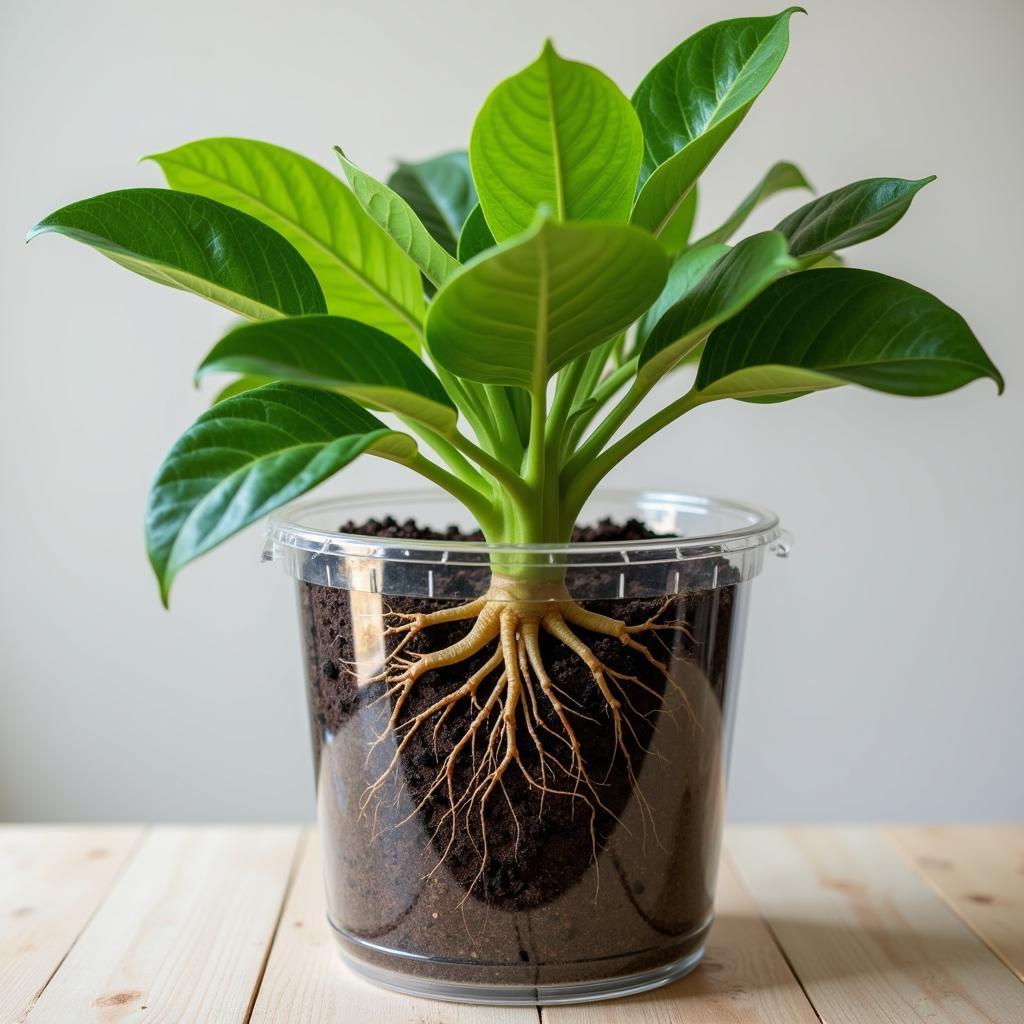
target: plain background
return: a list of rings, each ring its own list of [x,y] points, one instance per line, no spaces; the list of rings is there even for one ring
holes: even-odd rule
[[[170,615],[161,610],[142,547],[141,518],[147,483],[164,452],[210,397],[190,389],[190,371],[228,322],[224,311],[135,277],[81,247],[50,236],[24,248],[24,230],[60,204],[115,188],[161,184],[157,167],[134,159],[200,137],[231,134],[274,140],[330,165],[334,142],[378,174],[396,157],[418,158],[462,145],[489,87],[532,60],[546,34],[569,56],[598,64],[630,92],[649,66],[689,33],[719,17],[774,13],[780,4],[633,0],[369,3],[180,0],[176,3],[5,1],[0,9],[0,97],[4,158],[0,163],[2,542],[0,587],[0,819],[297,820],[313,814],[312,775],[291,585],[277,570],[259,566],[260,531],[254,528],[182,574]],[[1020,337],[1022,14],[1020,0],[809,2],[810,16],[793,18],[790,57],[705,180],[703,226],[713,226],[776,158],[794,159],[822,191],[868,175],[939,176],[892,234],[849,252],[851,262],[905,277],[939,295],[965,315],[1010,383],[1002,399],[986,381],[939,399],[901,400],[850,388],[770,408],[726,402],[697,412],[647,444],[611,482],[734,496],[777,509],[797,540],[788,562],[770,561],[754,592],[732,776],[731,815],[737,820],[972,819],[1024,817],[1022,629],[1024,369]],[[367,459],[327,486],[339,495],[411,483],[402,470]],[[754,226],[769,226],[801,198],[787,198],[765,209]]]

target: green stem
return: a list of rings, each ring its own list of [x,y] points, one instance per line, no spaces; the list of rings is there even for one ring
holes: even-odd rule
[[[563,472],[563,477],[570,480],[585,470],[598,456],[619,428],[640,403],[650,388],[635,382],[600,424],[595,429],[567,464]]]
[[[394,458],[382,453],[374,453],[379,457],[394,461],[411,469],[448,492],[469,510],[485,533],[499,535],[502,528],[502,519],[499,508],[489,498],[461,479],[419,453],[411,458]]]
[[[475,444],[462,434],[457,431],[448,438],[454,447],[476,463],[501,486],[505,488],[520,504],[529,504],[531,495],[526,482],[512,469],[483,449]]]
[[[409,418],[400,416],[400,421],[426,443],[445,462],[449,469],[472,486],[482,494],[487,495],[491,488],[484,476],[460,453],[450,441],[440,434]]]
[[[683,414],[711,400],[692,389],[685,395],[645,420],[616,443],[596,457],[574,477],[570,473],[572,461],[563,472],[563,479],[568,483],[565,488],[563,525],[571,513],[570,523],[574,521],[584,503],[605,475],[645,441]]]
[[[496,385],[485,385],[485,391],[498,431],[498,438],[501,451],[514,455],[516,466],[521,462],[522,448],[519,431],[507,393],[503,387]]]
[[[591,391],[590,398],[593,404],[573,421],[568,432],[566,448],[567,453],[574,451],[581,437],[594,418],[603,407],[636,373],[636,361],[633,359],[614,370]]]
[[[499,441],[491,428],[490,412],[480,394],[471,386],[472,382],[464,381],[440,366],[435,366],[436,371],[445,389],[464,415],[481,443],[493,449]]]

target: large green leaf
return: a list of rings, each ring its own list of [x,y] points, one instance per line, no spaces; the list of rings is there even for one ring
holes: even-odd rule
[[[796,165],[786,162],[778,162],[772,166],[755,187],[744,199],[723,224],[694,243],[694,247],[710,245],[727,242],[760,203],[772,196],[786,190],[799,188],[813,190],[810,184]]]
[[[687,192],[683,200],[675,209],[673,213],[658,235],[659,240],[665,249],[672,255],[679,253],[687,247],[696,217],[698,201],[698,187],[695,182]]]
[[[197,378],[216,372],[232,372],[333,389],[362,403],[410,417],[443,434],[454,429],[458,413],[438,379],[418,356],[397,340],[372,327],[349,319],[325,315],[283,319],[239,327],[217,343],[198,368]]]
[[[470,171],[468,154],[464,151],[455,151],[419,162],[401,162],[388,180],[388,186],[406,200],[430,233],[450,255],[455,255],[458,238],[469,213],[477,203],[477,196]]]
[[[420,274],[415,264],[364,211],[353,193],[344,183],[316,163],[281,147],[246,139],[218,138],[197,141],[152,157],[163,170],[172,188],[213,198],[262,220],[290,241],[312,267],[321,283],[329,312],[370,323],[418,349],[424,305]]]
[[[148,497],[145,523],[147,548],[165,603],[174,577],[183,566],[264,515],[314,487],[366,450],[401,461],[414,455],[417,447],[411,437],[394,431],[345,396],[275,382],[219,403],[203,414],[174,445],[159,470]]]
[[[690,250],[679,256],[671,265],[666,283],[660,295],[640,320],[637,328],[635,348],[640,349],[663,316],[692,290],[717,260],[729,251],[729,245],[719,244]]]
[[[866,270],[841,268],[809,271],[787,276],[772,285],[737,316],[715,329],[708,339],[694,386],[706,399],[788,397],[844,383],[852,383],[895,394],[919,396],[948,392],[982,376],[992,378],[1002,391],[1003,380],[962,317],[932,295],[905,282]]]
[[[540,207],[548,207],[555,220],[626,220],[633,200],[644,144],[639,121],[628,100],[608,77],[593,67],[561,58],[548,41],[536,62],[496,87],[485,102],[473,126],[470,153],[473,175],[489,228],[499,242],[530,228]]]
[[[770,80],[785,55],[789,40],[788,23],[792,14],[804,9],[793,6],[775,16],[733,19],[712,24],[682,42],[648,72],[631,98],[642,124],[644,136],[644,160],[641,173],[644,181],[654,170],[708,130],[736,114],[743,115]]]
[[[641,173],[642,184],[630,220],[661,236],[706,167],[731,135],[781,63],[788,47],[790,15],[801,8],[793,7],[773,17],[737,19],[713,24],[680,44],[647,74],[632,98],[643,128],[645,152]]]
[[[434,285],[439,286],[458,269],[459,263],[429,232],[410,205],[399,194],[361,170],[348,159],[340,148],[335,148],[353,191],[364,209],[377,224],[386,231],[401,249],[411,257],[423,273]]]
[[[785,240],[779,233],[772,231],[758,234],[745,239],[721,257],[678,302],[665,312],[647,338],[639,354],[637,379],[641,385],[652,385],[707,336],[713,328],[734,316],[781,275],[797,268],[800,263],[788,255]],[[702,253],[709,250],[696,250],[694,261]]]
[[[461,263],[466,263],[488,249],[492,248],[497,244],[487,224],[481,207],[478,203],[471,211],[464,224],[458,240],[458,258]]]
[[[248,318],[257,319],[324,311],[324,298],[314,273],[291,244],[259,221],[210,199],[159,189],[131,189],[101,195],[66,206],[42,220],[29,232],[29,239],[46,232],[55,232],[89,245],[120,264],[156,282],[193,292]]]
[[[275,382],[275,378],[259,375],[244,375],[230,382],[217,392],[211,403],[213,405],[254,389]]]
[[[776,229],[786,236],[792,254],[810,262],[815,262],[822,256],[880,235],[896,224],[907,211],[915,194],[935,177],[931,176],[922,179],[876,178],[856,182],[817,198],[794,212],[778,224]]]
[[[590,350],[634,321],[655,300],[666,280],[667,256],[650,235],[624,224],[559,224],[542,220],[524,236],[493,251],[456,275],[439,291],[427,314],[427,345],[435,361],[459,376],[484,383],[524,387],[537,392],[562,365]]]

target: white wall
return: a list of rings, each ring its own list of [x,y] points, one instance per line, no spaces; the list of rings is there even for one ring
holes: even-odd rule
[[[532,59],[546,33],[569,55],[596,62],[630,90],[650,64],[693,29],[722,16],[774,12],[782,3],[664,0],[480,3],[179,0],[175,3],[38,1],[0,6],[0,220],[4,549],[0,565],[0,819],[300,819],[312,814],[311,771],[291,590],[283,576],[259,565],[256,528],[182,574],[170,615],[161,611],[141,543],[141,511],[150,476],[167,447],[207,401],[189,387],[190,370],[227,322],[218,309],[136,278],[80,247],[52,237],[22,247],[27,226],[64,202],[115,188],[159,183],[158,169],[134,158],[212,134],[238,134],[277,141],[330,164],[333,142],[379,173],[394,156],[418,157],[462,144],[488,87]],[[869,175],[938,176],[895,232],[850,254],[854,263],[906,276],[964,312],[1010,382],[1006,396],[979,382],[941,400],[905,401],[850,388],[777,407],[712,406],[649,443],[614,479],[742,497],[777,509],[798,539],[790,562],[770,564],[754,596],[730,803],[735,819],[999,818],[1024,815],[1024,673],[1021,668],[1024,363],[1020,341],[1022,5],[1017,0],[809,2],[811,17],[794,19],[791,55],[708,179],[706,225],[722,215],[776,157],[794,159],[823,190]],[[407,483],[401,471],[360,462],[332,486],[341,493]],[[786,203],[767,209],[758,225],[770,226]]]

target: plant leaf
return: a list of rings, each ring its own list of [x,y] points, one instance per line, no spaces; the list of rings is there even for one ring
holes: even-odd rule
[[[637,379],[641,385],[652,385],[707,336],[713,328],[734,316],[781,275],[799,267],[799,262],[788,255],[785,240],[778,232],[771,231],[750,236],[721,257],[678,302],[661,317],[647,338],[639,355]],[[695,250],[698,254],[707,250]]]
[[[638,325],[634,350],[640,349],[663,316],[688,293],[694,288],[717,260],[729,251],[729,245],[717,244],[687,251],[678,257],[670,267],[666,284],[658,298],[641,319]]]
[[[485,102],[474,124],[470,147],[472,171],[487,223],[498,242],[531,228],[539,208],[548,207],[555,221],[627,220],[642,158],[643,139],[639,121],[628,100],[611,80],[595,68],[559,57],[549,40],[537,61],[497,86]]]
[[[324,297],[312,270],[288,241],[255,219],[207,198],[159,189],[130,189],[105,194],[71,204],[46,217],[29,232],[28,239],[52,231],[89,245],[120,264],[152,281],[195,293],[248,318],[257,319],[324,311]]]
[[[214,138],[191,143],[149,158],[159,163],[171,188],[207,196],[256,217],[288,239],[310,264],[320,281],[327,304],[326,311],[366,322],[400,339],[414,349],[419,349],[424,303],[419,271],[414,263],[363,210],[353,193],[342,181],[317,164],[284,148],[257,141],[233,138]]]
[[[405,199],[429,232],[450,255],[455,256],[459,235],[469,214],[478,201],[469,166],[468,154],[464,151],[454,151],[420,162],[401,162],[388,180],[388,186]]]
[[[402,461],[416,454],[416,444],[410,436],[390,430],[381,421],[342,395],[274,383],[221,402],[203,413],[174,445],[159,470],[148,497],[145,523],[147,547],[165,605],[173,578],[183,566],[269,512],[311,489],[366,450]]]
[[[743,224],[756,207],[766,199],[785,190],[800,188],[813,191],[813,188],[796,165],[786,162],[778,162],[772,166],[760,181],[722,225],[694,243],[694,247],[726,242]]]
[[[324,315],[284,319],[238,327],[217,343],[198,368],[197,379],[216,372],[235,372],[335,390],[357,401],[413,418],[440,433],[449,433],[456,425],[457,411],[440,382],[422,360],[399,341],[370,326],[349,319]]]
[[[402,251],[409,255],[427,278],[438,287],[459,268],[459,264],[428,231],[410,205],[397,193],[361,170],[348,160],[340,148],[334,147],[355,195],[366,212],[392,238]]]
[[[435,361],[459,376],[484,383],[523,387],[537,392],[562,365],[585,353],[633,322],[654,301],[666,280],[667,256],[650,235],[624,224],[558,224],[541,219],[527,234],[483,257],[454,277],[439,291],[427,314],[427,345]]]
[[[494,247],[497,243],[487,224],[481,207],[478,203],[469,214],[463,226],[458,242],[458,259],[463,265],[486,250]]]
[[[708,26],[682,42],[648,72],[631,98],[643,128],[645,150],[640,180],[644,181],[662,164],[714,126],[737,114],[741,117],[771,79],[785,55],[789,40],[788,23],[792,14],[804,9],[793,6],[774,16],[725,20]]]
[[[668,220],[658,236],[660,242],[670,255],[678,253],[686,248],[696,217],[698,201],[698,185],[694,183]]]
[[[816,270],[789,275],[773,284],[738,316],[716,328],[708,339],[694,387],[707,399],[787,397],[848,382],[894,394],[920,396],[948,392],[982,376],[992,378],[1002,392],[1003,380],[962,317],[932,295],[908,283],[870,271],[844,268]]]
[[[705,168],[732,134],[779,66],[788,48],[790,15],[801,8],[792,7],[773,17],[737,19],[712,24],[680,44],[647,74],[632,98],[643,128],[645,149],[640,181],[644,182],[631,215],[631,221],[661,236]]]
[[[776,229],[786,236],[792,254],[811,263],[832,252],[878,236],[896,224],[907,211],[915,194],[936,177],[932,176],[921,179],[877,178],[858,181],[816,199],[792,213],[777,225]]]
[[[214,405],[227,399],[273,382],[275,378],[256,375],[243,375],[230,382],[216,394],[210,405]]]

